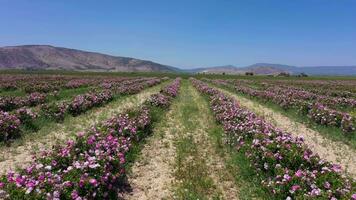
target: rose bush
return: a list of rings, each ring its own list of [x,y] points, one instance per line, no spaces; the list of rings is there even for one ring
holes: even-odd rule
[[[340,166],[325,161],[311,151],[304,143],[302,138],[294,138],[289,133],[282,131],[260,118],[255,114],[241,107],[238,102],[204,83],[192,78],[193,85],[201,92],[208,95],[211,99],[210,103],[217,121],[223,125],[227,142],[246,155],[250,162],[253,169],[261,180],[261,185],[265,187],[270,191],[271,195],[279,199],[351,199],[355,195],[356,189],[356,183],[342,174]]]
[[[144,106],[137,110],[128,111],[126,114],[121,114],[93,127],[86,131],[77,134],[74,140],[70,140],[64,145],[58,145],[51,150],[42,152],[39,156],[36,156],[31,164],[19,171],[10,171],[6,176],[2,176],[0,180],[0,198],[19,199],[73,199],[77,200],[90,199],[118,199],[118,194],[125,186],[125,166],[127,163],[127,155],[130,151],[134,142],[138,142],[150,131],[151,121],[150,111],[155,107],[148,106]],[[173,87],[180,87],[179,82],[175,81]],[[150,105],[148,102],[143,105]]]

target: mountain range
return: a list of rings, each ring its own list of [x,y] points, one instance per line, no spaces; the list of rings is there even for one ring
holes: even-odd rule
[[[180,69],[165,65],[160,64],[150,61],[126,57],[113,56],[99,53],[78,50],[59,47],[55,47],[47,45],[26,45],[22,46],[13,46],[0,48],[0,69],[26,69],[39,70],[44,69],[67,70],[79,70],[102,71],[140,71],[147,72],[158,71],[165,72],[180,71]]]
[[[214,73],[239,74],[243,74],[247,72],[252,72],[259,75],[273,75],[278,74],[283,72],[295,75],[303,73],[310,75],[328,75],[347,76],[345,75],[352,76],[356,76],[356,66],[315,66],[299,67],[287,65],[266,63],[255,63],[257,64],[250,65],[246,67],[238,67],[230,65],[223,66],[219,66],[203,68],[197,68],[189,71],[196,73],[209,73],[207,74]]]
[[[305,73],[311,75],[356,75],[356,66],[321,66],[299,67],[287,65],[264,63],[258,63],[244,67],[238,67],[230,65],[189,69],[182,69],[146,60],[142,60],[128,57],[113,56],[99,53],[46,45],[25,45],[21,46],[12,46],[0,48],[0,69],[14,69],[37,70],[65,70],[88,71],[114,71],[118,72],[122,71],[133,72],[175,72],[198,73],[210,73],[243,74],[247,72],[251,72],[262,75],[277,74],[284,72],[294,74]]]

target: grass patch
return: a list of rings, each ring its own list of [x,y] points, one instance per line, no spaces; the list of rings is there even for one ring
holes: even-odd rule
[[[176,153],[174,166],[175,168],[174,176],[176,180],[175,197],[179,199],[220,199],[220,194],[216,190],[213,179],[209,175],[209,168],[204,157],[199,150],[199,144],[196,140],[193,134],[197,134],[198,129],[201,128],[197,122],[201,114],[205,114],[206,113],[201,113],[197,104],[193,99],[192,92],[192,88],[186,80],[182,80],[181,93],[177,100],[178,102],[175,107],[176,113],[173,120],[177,123],[177,130],[175,133],[177,136],[174,145],[176,148]]]
[[[59,90],[56,96],[52,96],[52,95],[47,97],[47,101],[52,102],[50,101],[68,100],[77,95],[86,93],[95,89],[94,87],[84,86],[85,87],[81,87],[72,89],[63,89]]]
[[[15,90],[1,90],[0,93],[1,96],[5,96],[18,97],[26,96],[28,94],[22,90],[18,89]]]
[[[209,176],[208,171],[208,167],[204,159],[200,155],[197,149],[196,145],[192,136],[187,136],[179,139],[175,144],[177,152],[176,161],[176,170],[174,174],[176,179],[180,181],[179,186],[176,191],[176,196],[180,199],[208,199],[209,193],[212,193],[215,188],[213,181]]]

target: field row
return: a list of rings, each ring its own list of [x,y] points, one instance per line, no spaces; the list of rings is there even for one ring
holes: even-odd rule
[[[160,93],[152,95],[148,101],[141,107],[121,114],[112,118],[93,127],[84,132],[80,132],[73,140],[69,140],[65,146],[58,145],[51,150],[42,152],[40,156],[36,157],[30,165],[22,170],[15,172],[11,172],[1,178],[1,185],[3,197],[14,199],[97,199],[107,198],[114,199],[118,196],[117,189],[125,188],[125,172],[126,160],[129,156],[130,150],[146,136],[150,133],[152,123],[163,110],[169,106],[172,99],[177,95],[180,84],[180,79],[176,79],[173,83],[162,89]]]
[[[28,130],[37,131],[44,124],[50,121],[61,122],[68,115],[77,116],[94,107],[99,107],[121,96],[137,93],[148,87],[155,85],[167,79],[151,78],[139,78],[123,81],[119,81],[107,82],[102,86],[103,88],[90,91],[83,94],[79,94],[66,101],[46,101],[45,94],[35,93],[30,94],[30,98],[25,97],[27,101],[19,101],[18,97],[13,98],[11,97],[0,97],[0,116],[2,120],[0,127],[0,141],[8,141],[21,136],[22,132],[28,132]],[[18,108],[12,111],[13,108]],[[37,106],[35,107],[28,107],[30,106]],[[37,94],[34,97],[33,94]]]
[[[277,199],[284,199],[288,198],[297,199],[313,198],[326,199],[348,199],[355,196],[356,186],[352,179],[348,179],[342,175],[340,166],[325,161],[311,151],[304,143],[302,138],[294,138],[290,134],[279,129],[268,123],[254,113],[241,107],[238,102],[219,91],[198,80],[193,79],[192,82],[199,91],[209,96],[211,100],[211,107],[215,115],[217,121],[223,125],[227,142],[245,154],[251,163],[251,166],[260,178],[262,186],[266,187]]]
[[[87,86],[97,86],[99,85],[104,86],[132,79],[128,77],[112,77],[112,78],[97,76],[88,76],[84,78],[81,76],[73,76],[51,75],[5,75],[0,77],[0,95],[4,95],[5,94],[9,96],[17,95],[21,96],[27,93],[31,93],[35,92],[44,93],[57,92],[64,89],[72,89]]]
[[[256,85],[245,81],[225,80],[210,80],[215,84],[235,89],[236,91],[262,100],[263,101],[269,101],[274,103],[286,110],[290,109],[294,109],[302,115],[308,116],[311,120],[321,125],[338,127],[344,132],[346,136],[355,134],[356,121],[355,117],[351,114],[356,107],[356,99],[352,98],[336,97],[314,94],[316,93],[309,92],[300,88],[296,89],[288,86],[271,84],[272,86],[265,88],[256,87]],[[341,111],[346,109],[350,112]],[[204,80],[211,81],[206,79]]]
[[[331,159],[322,153],[320,157],[310,143],[315,137],[324,138],[324,133],[282,126],[272,120],[283,119],[291,125],[295,119],[286,117],[282,118],[265,117],[262,113],[255,111],[271,103],[302,116],[306,116],[316,124],[337,129],[344,138],[352,141],[355,135],[354,96],[354,81],[299,80],[293,85],[287,80],[240,80],[196,79],[182,80],[178,78],[172,81],[164,78],[88,77],[83,78],[63,76],[39,76],[37,81],[26,76],[13,76],[12,79],[17,80],[16,87],[0,90],[0,100],[9,99],[27,99],[31,94],[43,95],[44,100],[34,104],[22,104],[16,107],[0,110],[0,134],[8,146],[2,145],[0,150],[4,156],[0,159],[0,167],[2,171],[13,169],[0,177],[0,198],[13,199],[193,199],[356,199],[356,189],[355,174],[343,168],[349,164],[354,165],[354,149],[343,148],[344,158],[350,160],[338,159],[343,155],[336,155]],[[32,148],[32,143],[45,143],[54,134],[59,134],[64,140],[40,146],[45,148],[35,148],[32,161],[28,162],[29,152],[20,152]],[[26,93],[24,85],[33,82],[36,88],[48,81],[49,92],[37,90]],[[76,90],[64,100],[51,97],[57,89],[59,93],[70,90]],[[69,89],[64,85],[81,80],[85,84]],[[338,152],[334,144],[319,149],[333,153]],[[63,126],[49,131],[44,129],[49,122]],[[48,133],[37,138],[28,138],[29,132],[36,136],[37,132]],[[257,108],[247,107],[248,101],[261,105]],[[129,101],[120,100],[136,98],[134,105]],[[298,137],[300,131],[306,131],[303,135],[308,138]],[[2,84],[12,80],[2,77]],[[17,160],[17,164],[11,161],[12,154]],[[16,144],[16,140],[20,140],[24,136],[23,143]],[[322,88],[317,92],[313,90],[315,86]],[[84,118],[93,118],[92,120],[80,121]],[[146,141],[147,136],[154,134]],[[315,116],[322,118],[317,121]],[[356,169],[351,165],[350,170]]]

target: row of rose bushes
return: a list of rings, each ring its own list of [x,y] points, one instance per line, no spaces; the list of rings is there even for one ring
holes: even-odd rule
[[[310,92],[317,94],[325,95],[335,97],[356,97],[356,81],[354,80],[269,80],[257,81],[256,79],[256,82],[271,84],[284,85],[290,87],[301,88]]]
[[[237,101],[232,98],[225,95],[220,91],[210,87],[206,83],[192,78],[193,85],[201,92],[209,96],[211,107],[215,115],[216,120],[223,125],[226,139],[227,142],[246,155],[257,176],[261,178],[261,185],[267,189],[274,198],[281,199],[352,199],[356,199],[356,183],[342,174],[340,165],[330,163],[322,159],[311,151],[304,143],[302,138],[295,138],[289,133],[280,130],[248,110],[241,107]]]
[[[35,106],[44,103],[46,100],[47,95],[41,93],[35,92],[23,97],[18,97],[4,96],[0,96],[0,110],[5,111],[10,111],[21,107],[28,106]]]
[[[247,80],[241,81],[243,80],[228,80],[226,81],[236,85],[240,85],[248,87],[252,87],[256,90],[261,91],[268,91],[272,93],[280,94],[284,94],[290,96],[290,98],[308,101],[313,102],[319,102],[331,108],[338,110],[342,109],[343,110],[351,109],[356,108],[356,100],[354,96],[347,97],[339,96],[334,96],[328,93],[328,89],[317,88],[318,92],[315,92],[316,88],[310,88],[302,84],[298,86],[292,85],[288,82],[282,81],[276,81]],[[352,95],[353,93],[347,90],[342,92]]]
[[[284,85],[276,83],[272,83],[266,84],[266,83],[258,90],[263,90],[278,94],[284,94],[296,99],[310,101],[319,102],[327,106],[332,107],[336,109],[341,108],[345,109],[352,108],[356,108],[356,99],[353,97],[336,97],[330,96],[323,94],[319,94],[314,91],[309,91],[303,88],[299,88],[294,86]]]
[[[77,200],[92,199],[119,199],[118,193],[127,185],[125,182],[126,178],[125,167],[127,163],[127,156],[133,145],[138,142],[144,137],[151,132],[152,125],[151,116],[151,110],[157,107],[152,103],[153,95],[140,109],[128,111],[126,114],[121,114],[93,127],[86,131],[78,133],[75,139],[68,141],[66,145],[54,147],[51,151],[46,151],[34,158],[33,162],[28,167],[16,172],[9,172],[6,176],[2,176],[0,180],[0,197],[11,199],[71,199]],[[176,79],[169,87],[173,87],[176,92],[180,85],[180,80]],[[170,102],[174,96],[167,93],[161,92]]]
[[[284,109],[289,109],[291,108],[296,109],[303,115],[305,115],[315,122],[319,124],[329,126],[333,126],[341,128],[344,133],[348,135],[355,134],[356,120],[348,113],[332,109],[324,105],[317,100],[313,101],[309,101],[301,97],[304,94],[299,92],[299,93],[294,90],[288,91],[285,90],[277,92],[273,90],[257,90],[253,88],[243,84],[230,84],[230,82],[222,80],[211,80],[205,79],[206,81],[210,81],[217,85],[220,85],[228,87],[233,88],[238,92],[266,101],[270,101],[278,105]]]
[[[75,97],[72,101],[67,103],[65,102],[49,104],[45,104],[41,105],[39,110],[35,111],[33,109],[24,107],[16,110],[12,113],[0,111],[0,141],[7,141],[16,138],[20,136],[22,131],[20,127],[25,126],[30,128],[34,128],[34,122],[39,116],[43,116],[58,122],[62,121],[64,118],[66,113],[76,116],[94,107],[100,106],[112,100],[113,98],[112,94],[108,91],[102,91],[104,92],[92,93],[88,93],[83,95],[79,95]]]
[[[159,93],[152,95],[150,101],[151,105],[155,105],[154,106],[166,108],[169,107],[171,100],[171,98],[173,98],[177,96],[178,95],[179,87],[181,80],[182,79],[178,78],[174,80],[173,84],[169,85],[168,86],[163,88]]]
[[[47,86],[49,87],[53,87],[56,85],[63,85],[64,82],[68,80],[72,79],[75,77],[67,76],[57,76],[49,75],[51,76],[45,75],[16,75],[2,74],[4,75],[0,75],[0,90],[7,91],[15,90],[17,89],[21,89],[25,90],[26,87],[30,87],[33,85],[37,85],[37,83],[46,83],[52,86]]]
[[[342,97],[346,98],[351,97],[356,97],[356,80],[301,80],[289,79],[285,80],[269,79],[239,79],[235,82],[242,82],[250,85],[254,85],[260,87],[258,88],[264,89],[270,86],[276,85],[286,87],[291,87],[297,89],[302,89],[306,91],[311,92],[315,94],[328,96],[331,97]]]
[[[39,92],[44,93],[52,92],[57,91],[63,89],[72,89],[81,87],[86,86],[90,86],[97,85],[101,82],[108,80],[117,82],[131,79],[133,78],[127,77],[113,77],[109,78],[106,76],[88,76],[84,78],[81,76],[75,76],[41,75],[6,75],[4,76],[0,76],[0,90],[7,91],[13,90],[20,89],[27,93]]]
[[[104,91],[92,92],[87,93],[83,95],[78,95],[70,102],[65,102],[42,104],[41,107],[41,113],[48,117],[53,119],[59,121],[63,120],[65,114],[68,110],[73,115],[77,115],[93,107],[102,105],[106,103],[112,99],[113,95],[126,94],[133,94],[137,93],[141,91],[147,87],[150,87],[160,83],[161,79],[153,78],[139,78],[128,81],[121,81],[126,79],[121,78],[119,82],[118,79],[111,79],[110,82],[115,84],[116,87],[124,88],[126,89],[117,90],[117,88],[104,88]]]
[[[47,94],[36,92],[34,92],[24,97],[4,96],[0,96],[0,110],[5,111],[9,111],[26,106],[30,107],[42,104],[47,101]],[[138,83],[146,81],[155,81],[158,79],[146,78],[129,78],[121,77],[118,78],[107,80],[101,85],[106,85],[104,84],[114,85],[122,90],[114,92],[121,93],[136,92],[133,90],[137,90],[139,86],[133,83]],[[76,79],[68,82],[64,87],[68,89],[72,89],[77,88],[83,86],[90,86],[99,85],[98,80],[94,81],[95,80],[80,79]],[[55,91],[50,95],[55,95],[59,91]],[[110,87],[104,88],[105,89],[110,89]],[[30,86],[33,87],[35,86]]]
[[[78,88],[84,86],[90,86],[99,85],[98,80],[86,79],[75,79],[69,81],[65,84],[61,86],[60,84],[56,84],[56,82],[51,83],[47,83],[37,82],[37,83],[26,86],[33,89],[25,91],[31,93],[26,96],[0,96],[0,110],[5,111],[9,111],[26,106],[35,106],[43,103],[47,101],[47,96],[55,96],[61,88],[68,89],[73,89]],[[122,81],[127,79],[121,78],[114,81]],[[53,92],[50,95],[44,93]],[[44,90],[42,87],[48,88]]]
[[[76,116],[94,107],[98,107],[103,105],[109,102],[113,99],[113,95],[126,94],[132,94],[137,93],[148,87],[156,85],[160,83],[161,79],[154,78],[150,78],[140,82],[132,82],[129,84],[123,84],[127,89],[118,93],[118,91],[114,89],[112,91],[107,90],[96,92],[90,92],[82,95],[78,95],[74,97],[72,101],[68,102],[51,103],[43,104],[40,106],[39,110],[35,111],[29,108],[22,108],[18,109],[13,113],[11,113],[0,111],[0,141],[7,141],[16,138],[20,136],[22,131],[21,128],[23,126],[33,128],[35,120],[40,116],[46,117],[46,118],[54,121],[59,122],[63,121],[67,113],[73,115],[71,116]]]

